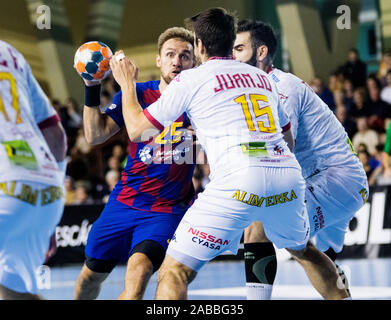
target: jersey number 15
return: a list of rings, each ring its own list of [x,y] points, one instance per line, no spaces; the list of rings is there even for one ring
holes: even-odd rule
[[[248,99],[245,94],[244,94],[233,100],[237,103],[241,104],[249,130],[252,131],[256,131],[256,124],[260,132],[271,133],[276,133],[275,123],[272,112],[270,106],[260,107],[258,101],[267,102],[269,101],[265,95],[253,94],[249,94],[250,101],[255,117],[255,122],[249,108],[249,104]],[[268,120],[268,126],[265,126],[265,120],[260,121],[259,117],[266,116]]]

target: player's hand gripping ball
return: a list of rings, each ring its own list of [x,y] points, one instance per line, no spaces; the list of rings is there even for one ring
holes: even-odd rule
[[[97,41],[91,41],[86,43],[85,43],[79,47],[75,54],[74,61],[74,66],[77,72],[85,79],[91,81],[101,81],[109,75],[111,71],[109,63],[112,56],[113,55],[111,49],[105,44],[101,42]]]

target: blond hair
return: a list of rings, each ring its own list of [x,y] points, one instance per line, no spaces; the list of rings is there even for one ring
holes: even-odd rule
[[[174,38],[178,38],[193,45],[194,40],[194,36],[193,32],[182,27],[173,27],[166,30],[161,34],[160,35],[158,39],[158,53],[160,54],[164,43],[169,40]]]

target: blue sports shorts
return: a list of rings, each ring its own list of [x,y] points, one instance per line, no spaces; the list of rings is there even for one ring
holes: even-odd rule
[[[138,244],[146,240],[152,240],[157,242],[165,249],[167,249],[168,244],[181,219],[184,214],[179,214],[150,212],[134,209],[110,197],[109,201],[99,217],[93,224],[89,233],[85,249],[85,253],[87,257],[103,260],[112,260],[125,263],[128,259],[133,248]]]

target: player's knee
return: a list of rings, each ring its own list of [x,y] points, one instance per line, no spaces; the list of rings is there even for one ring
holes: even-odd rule
[[[153,240],[145,240],[140,243],[136,245],[133,249],[131,253],[132,256],[139,253],[143,254],[147,258],[148,258],[153,268],[152,273],[156,272],[160,267],[164,259],[166,250],[157,242]]]
[[[310,259],[314,250],[318,250],[316,248],[311,241],[308,241],[306,245],[307,246],[302,249],[298,250],[287,249],[292,255],[294,259],[299,260],[303,260]]]
[[[99,285],[105,280],[109,273],[99,273],[92,270],[87,267],[89,266],[84,265],[81,272],[79,277],[80,281],[83,286],[88,286]]]
[[[185,283],[189,284],[196,276],[196,272],[190,268],[180,263],[169,257],[164,261],[170,261],[166,263],[164,262],[158,273],[158,282],[161,282],[170,279],[170,281]]]
[[[134,277],[141,278],[149,277],[153,274],[154,270],[154,265],[146,255],[139,253],[135,253],[137,254],[132,255],[128,263],[128,272],[130,272]]]

